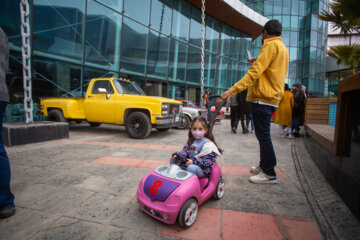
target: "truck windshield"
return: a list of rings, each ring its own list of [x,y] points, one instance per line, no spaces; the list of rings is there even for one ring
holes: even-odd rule
[[[115,85],[118,92],[123,94],[140,95],[145,95],[145,94],[141,88],[135,83],[130,82],[128,81],[118,80],[114,80],[114,85]]]

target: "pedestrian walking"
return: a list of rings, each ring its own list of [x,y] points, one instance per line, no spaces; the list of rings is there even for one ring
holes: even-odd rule
[[[231,130],[233,133],[237,133],[237,129],[240,117],[239,104],[237,100],[237,96],[238,94],[234,95],[230,98],[230,112],[231,126]]]
[[[279,104],[279,106],[277,110],[275,118],[274,123],[279,124],[280,136],[282,138],[286,138],[286,134],[284,132],[284,128],[287,127],[288,136],[289,140],[293,138],[292,131],[292,111],[294,103],[294,98],[293,94],[289,91],[289,87],[288,84],[285,84],[285,89],[284,94]]]
[[[293,135],[296,137],[300,137],[300,126],[303,126],[305,114],[305,95],[303,91],[302,90],[302,84],[300,83],[296,83],[292,85],[293,90],[294,100],[293,115],[292,117],[293,121],[292,125],[293,131]]]
[[[232,86],[233,87],[221,94],[220,98],[229,100],[230,97],[248,88],[247,101],[251,102],[251,112],[254,120],[255,134],[259,142],[260,150],[260,161],[259,166],[251,168],[251,172],[257,175],[248,178],[253,183],[277,183],[276,174],[274,168],[276,165],[276,158],[271,139],[270,130],[271,118],[273,113],[279,104],[284,92],[285,78],[288,70],[289,58],[289,54],[280,36],[282,31],[282,27],[278,20],[270,20],[264,26],[262,32],[263,45],[261,48],[257,59],[254,58],[248,59],[251,67],[243,78]]]
[[[8,59],[9,55],[8,42],[7,37],[2,29],[0,27],[0,218],[6,218],[11,216],[15,214],[14,196],[10,190],[10,186],[11,172],[9,160],[3,143],[2,134],[3,117],[4,117],[7,104],[9,101],[9,97],[7,88],[6,83],[6,76],[8,69]]]
[[[242,129],[243,134],[245,134],[249,133],[250,114],[250,107],[251,109],[250,103],[246,101],[247,95],[247,89],[246,89],[238,94],[237,93],[239,105],[239,109]]]

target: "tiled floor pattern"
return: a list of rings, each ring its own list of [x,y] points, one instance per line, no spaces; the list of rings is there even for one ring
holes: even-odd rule
[[[240,239],[243,240],[261,240],[265,239],[274,240],[286,239],[299,240],[320,240],[322,237],[315,222],[311,220],[305,219],[288,218],[269,215],[226,210],[200,207],[199,210],[197,220],[191,228],[185,230],[176,225],[164,225],[161,232],[161,235],[178,238],[185,239],[228,240]]]

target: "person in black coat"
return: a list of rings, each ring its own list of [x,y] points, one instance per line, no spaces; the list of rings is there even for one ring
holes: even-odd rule
[[[242,129],[244,134],[249,133],[250,114],[250,110],[251,106],[249,102],[246,101],[247,93],[247,89],[241,92],[237,95],[238,99],[240,116]]]

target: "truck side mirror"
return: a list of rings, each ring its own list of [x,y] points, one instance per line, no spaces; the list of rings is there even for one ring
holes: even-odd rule
[[[98,88],[98,93],[101,94],[106,94],[106,99],[109,99],[110,97],[110,92],[109,94],[105,88]]]

